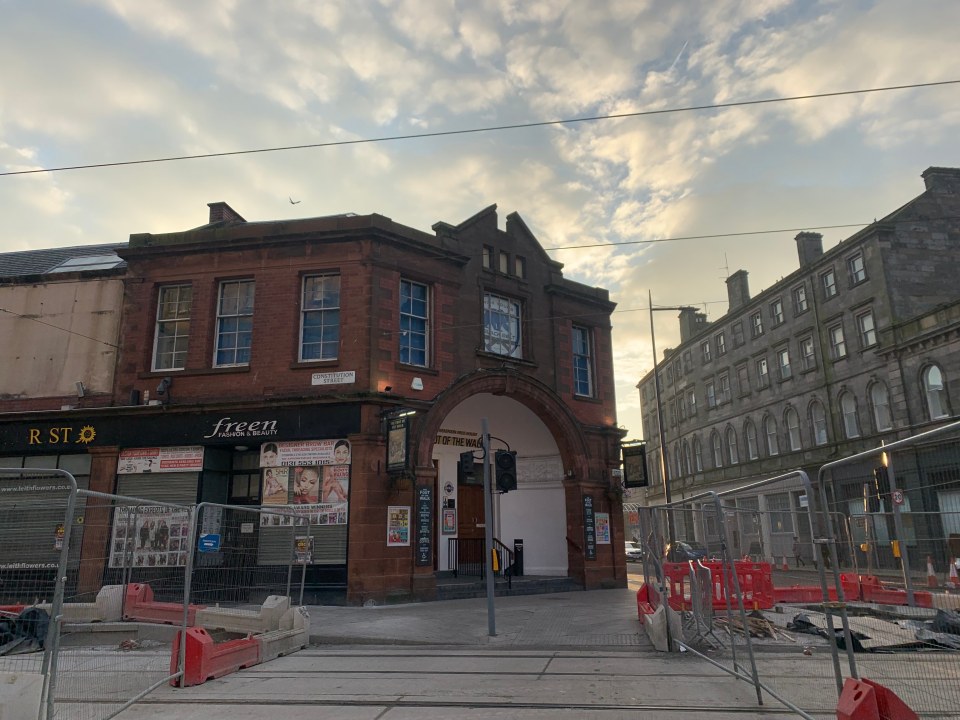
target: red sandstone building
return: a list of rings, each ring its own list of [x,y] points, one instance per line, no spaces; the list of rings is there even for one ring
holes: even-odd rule
[[[567,280],[517,214],[507,215],[505,230],[499,230],[495,205],[457,225],[438,222],[428,234],[374,214],[249,223],[224,203],[212,203],[208,225],[177,233],[131,235],[128,246],[111,246],[127,267],[108,271],[110,283],[123,277],[112,388],[57,412],[66,396],[31,402],[17,398],[18,416],[0,415],[0,459],[35,467],[40,455],[87,467],[82,483],[95,490],[188,504],[202,500],[237,505],[303,505],[315,543],[306,589],[345,588],[349,602],[436,597],[437,577],[448,571],[469,540],[484,537],[483,490],[457,472],[461,453],[478,446],[482,419],[487,418],[495,449],[508,447],[517,453],[517,490],[494,497],[494,535],[508,547],[523,540],[525,574],[569,578],[587,588],[626,584],[618,478],[620,432],[616,425],[610,318],[614,307],[606,291]],[[142,449],[181,456],[182,466],[164,474],[144,465]],[[270,537],[273,527],[255,528],[258,564],[281,563]],[[50,442],[52,428],[96,428],[82,445]],[[418,509],[429,513],[429,526],[414,522]],[[87,536],[84,548],[110,539]]]

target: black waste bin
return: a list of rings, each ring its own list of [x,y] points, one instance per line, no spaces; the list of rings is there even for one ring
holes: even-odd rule
[[[523,568],[523,539],[515,539],[513,544],[514,558],[512,575],[517,576],[522,576],[524,571]]]

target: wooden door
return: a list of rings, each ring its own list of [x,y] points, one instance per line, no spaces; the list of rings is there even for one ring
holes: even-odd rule
[[[458,537],[463,538],[481,539],[485,537],[483,491],[482,486],[461,484],[458,489]]]

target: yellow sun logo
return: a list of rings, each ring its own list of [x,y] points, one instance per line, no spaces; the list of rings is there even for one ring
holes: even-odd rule
[[[96,430],[91,426],[85,426],[81,428],[77,442],[78,443],[88,444],[94,440],[96,436]]]

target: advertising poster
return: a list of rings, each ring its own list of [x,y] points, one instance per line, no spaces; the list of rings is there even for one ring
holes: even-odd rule
[[[203,467],[203,447],[197,446],[179,447],[130,448],[119,451],[117,474],[133,474],[175,472],[200,472]]]
[[[410,546],[410,534],[411,510],[410,506],[388,506],[387,529],[387,546]]]
[[[347,525],[347,503],[319,503],[317,504],[304,504],[276,507],[277,513],[263,512],[260,517],[260,527],[277,527],[307,525]]]
[[[289,493],[289,468],[281,467],[274,468],[264,468],[262,471],[263,475],[262,484],[262,505],[286,505],[289,501],[288,497]]]
[[[595,515],[596,537],[597,544],[610,544],[611,542],[609,513],[603,513],[597,512]]]
[[[270,442],[262,444],[260,452],[260,467],[285,467],[328,465],[349,465],[351,461],[351,449],[349,441],[345,439],[281,442]]]
[[[293,468],[293,504],[315,504],[319,502],[322,470],[320,466],[298,466]]]
[[[347,502],[348,498],[350,466],[345,465],[322,466],[322,482],[320,496],[320,502],[327,503]]]
[[[308,536],[297,536],[295,540],[295,555],[297,564],[307,564],[312,563],[313,538]]]
[[[452,508],[444,508],[442,516],[442,534],[447,535],[457,534],[457,520],[456,509]]]
[[[407,459],[407,417],[400,417],[389,420],[387,450],[387,472],[398,472],[406,469]]]
[[[113,522],[109,564],[111,568],[124,567],[126,553],[126,562],[134,567],[185,566],[190,543],[189,532],[189,511],[176,509],[165,506],[116,507]]]

